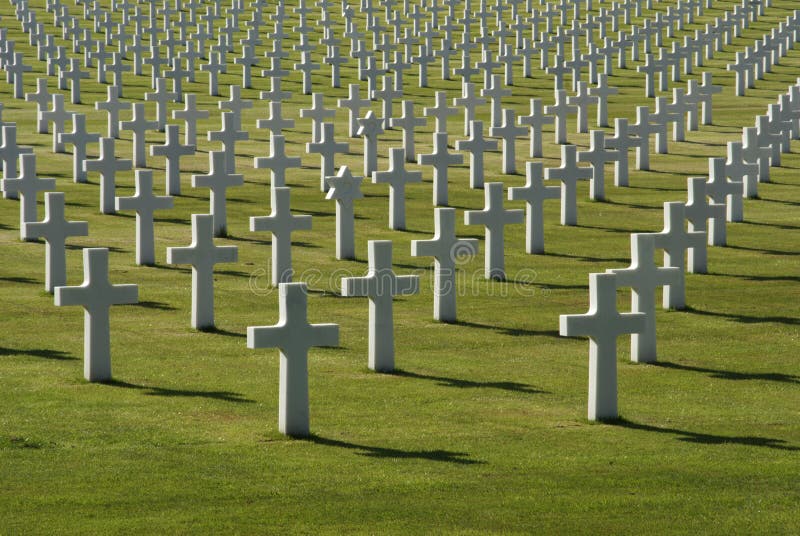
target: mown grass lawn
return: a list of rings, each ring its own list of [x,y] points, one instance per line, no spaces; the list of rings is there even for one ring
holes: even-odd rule
[[[309,360],[312,438],[299,440],[277,434],[278,351],[245,348],[245,327],[277,322],[278,295],[269,285],[269,235],[248,232],[248,217],[269,213],[268,173],[252,168],[252,157],[268,155],[268,133],[253,126],[268,113],[257,92],[268,87],[259,76],[243,94],[257,103],[242,118],[251,140],[237,145],[237,168],[247,183],[229,193],[229,237],[217,243],[239,246],[239,263],[218,266],[216,281],[216,333],[190,330],[190,270],[166,264],[165,248],[190,243],[190,214],[208,212],[208,190],[190,188],[190,175],[208,172],[208,151],[219,149],[201,134],[220,127],[216,99],[207,95],[206,74],[183,86],[213,115],[201,124],[199,153],[183,160],[183,193],[172,210],[156,214],[157,266],[134,265],[134,214],[100,215],[96,173],[85,186],[71,181],[71,154],[51,154],[51,136],[34,134],[35,105],[12,99],[9,85],[0,87],[4,121],[17,121],[20,143],[35,147],[40,175],[56,177],[71,219],[89,221],[90,237],[70,239],[69,284],[80,284],[82,247],[110,247],[111,282],[139,284],[140,304],[112,309],[113,383],[91,385],[82,379],[83,323],[80,308],[57,308],[44,289],[44,245],[19,241],[17,202],[0,203],[0,533],[488,533],[796,533],[800,450],[798,349],[800,345],[800,156],[789,153],[755,200],[745,200],[745,223],[728,224],[728,247],[709,249],[709,275],[687,275],[687,310],[658,313],[659,363],[651,365],[630,364],[627,338],[619,339],[619,422],[595,424],[586,420],[588,343],[558,336],[558,314],[585,312],[589,273],[629,265],[629,233],[661,230],[663,202],[686,200],[686,177],[707,174],[707,157],[725,155],[725,146],[797,80],[800,53],[793,51],[744,97],[733,97],[733,75],[724,69],[737,52],[789,15],[795,3],[775,0],[764,16],[705,65],[725,91],[714,99],[714,123],[669,146],[669,155],[652,155],[651,172],[632,171],[630,188],[607,187],[607,202],[588,202],[588,184],[579,188],[579,227],[558,226],[558,202],[546,205],[546,255],[526,255],[523,225],[507,227],[506,258],[509,282],[493,284],[482,279],[483,254],[463,266],[458,324],[432,321],[432,259],[410,257],[410,240],[432,237],[431,169],[423,166],[424,183],[408,186],[408,232],[388,230],[388,188],[364,182],[365,198],[356,203],[357,261],[337,261],[334,256],[335,206],[319,192],[319,158],[305,152],[311,122],[300,119],[287,137],[289,155],[302,155],[304,167],[289,174],[294,212],[314,215],[312,231],[295,234],[294,268],[311,289],[309,320],[339,323],[342,343],[335,349],[312,349]],[[396,374],[376,374],[367,369],[367,300],[338,296],[340,277],[364,273],[369,239],[392,239],[397,274],[420,273],[422,292],[395,302]],[[635,105],[653,104],[643,97],[643,79],[631,64],[610,79],[621,93],[611,99],[610,116],[635,118]],[[462,210],[483,207],[483,193],[468,188],[468,167],[451,169],[450,201],[458,210],[458,235],[483,238],[482,228],[462,226]],[[436,89],[458,94],[458,80],[440,81],[437,65],[430,69],[430,88],[417,88],[415,73],[406,73],[406,95],[421,114]],[[532,95],[553,102],[550,78],[523,79],[518,72],[513,96],[503,102],[523,114]],[[26,75],[26,92],[44,72],[7,3],[0,6],[0,17],[35,71]],[[87,114],[90,130],[105,133],[105,117],[91,105],[105,98],[105,85],[83,81],[83,104],[66,107]],[[314,75],[315,88],[332,108],[356,77],[352,63],[343,70],[343,89],[330,89],[326,68]],[[283,84],[293,95],[283,108],[289,118],[311,104],[295,72]],[[487,179],[521,186],[525,176],[500,174],[500,153],[487,154]],[[722,0],[676,36],[681,38],[736,4]],[[350,153],[336,160],[362,172],[362,141],[350,138]],[[149,91],[149,70],[144,77],[126,77],[126,99]],[[379,169],[386,169],[388,148],[400,145],[399,130],[382,136]],[[549,129],[543,163],[556,167],[560,154]],[[430,152],[432,123],[417,133],[418,153]],[[118,175],[118,196],[133,192],[133,172]],[[336,139],[346,140],[346,110],[337,111]],[[231,66],[220,87],[241,83],[240,67]],[[149,158],[161,193],[164,159]],[[118,154],[130,158],[130,132],[123,132]],[[463,137],[459,118],[450,122],[450,141]],[[587,147],[588,136],[575,134],[571,121],[569,141]],[[518,140],[519,170],[527,153],[527,140]],[[619,291],[620,308],[629,308],[629,293]],[[163,135],[152,132],[147,142],[163,144]]]

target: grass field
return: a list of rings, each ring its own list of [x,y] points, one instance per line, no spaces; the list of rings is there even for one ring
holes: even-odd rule
[[[90,237],[69,240],[69,284],[80,284],[82,247],[110,247],[111,282],[139,284],[140,304],[111,309],[114,382],[92,385],[82,379],[83,332],[80,308],[57,308],[44,288],[44,245],[19,241],[17,201],[0,203],[0,533],[489,533],[797,533],[800,461],[800,313],[800,156],[788,153],[756,200],[745,200],[745,223],[728,224],[728,247],[709,248],[709,275],[687,274],[687,310],[658,312],[659,362],[651,366],[630,363],[627,337],[619,339],[619,422],[591,424],[586,416],[588,341],[558,337],[558,314],[585,312],[588,302],[588,274],[630,264],[629,233],[662,230],[662,203],[686,200],[686,176],[707,175],[707,157],[725,155],[725,146],[795,82],[800,66],[800,49],[792,51],[744,97],[733,97],[733,75],[724,69],[734,55],[790,15],[795,2],[775,0],[762,18],[686,80],[707,69],[725,90],[714,98],[714,123],[669,146],[669,155],[651,155],[651,172],[631,171],[631,188],[607,187],[607,202],[588,201],[588,184],[579,186],[579,227],[560,227],[557,201],[545,205],[546,255],[525,255],[523,225],[506,228],[507,283],[484,281],[482,254],[463,266],[458,324],[432,321],[432,259],[410,257],[410,240],[432,237],[431,167],[422,167],[424,183],[408,186],[408,232],[388,230],[388,187],[364,182],[365,199],[356,202],[357,261],[334,259],[335,206],[319,192],[319,157],[305,152],[311,125],[298,114],[311,104],[294,72],[283,84],[293,95],[284,105],[285,116],[297,118],[297,128],[287,134],[287,153],[303,157],[303,168],[289,173],[293,212],[313,215],[313,230],[294,235],[294,268],[310,286],[309,321],[340,324],[340,347],[311,350],[309,362],[312,437],[300,441],[277,433],[278,351],[245,348],[246,326],[274,324],[278,315],[278,293],[269,286],[269,234],[248,232],[248,217],[269,213],[269,174],[252,168],[252,157],[268,155],[268,133],[253,126],[268,113],[257,92],[269,88],[259,76],[244,94],[256,103],[242,118],[251,140],[237,145],[237,169],[246,185],[228,193],[229,237],[216,242],[239,247],[239,263],[216,267],[216,332],[196,332],[190,328],[190,270],[166,264],[166,248],[190,243],[190,214],[209,212],[208,190],[190,188],[190,175],[208,173],[208,150],[218,150],[202,133],[219,128],[218,98],[208,96],[206,74],[184,86],[212,116],[201,125],[198,155],[183,159],[183,195],[175,199],[175,209],[156,214],[156,267],[134,265],[134,214],[100,215],[98,174],[90,174],[90,185],[71,182],[71,154],[51,154],[51,136],[35,134],[35,104],[12,99],[10,85],[0,87],[4,121],[17,121],[19,142],[36,148],[39,175],[57,178],[58,190],[66,192],[68,219],[89,221]],[[369,239],[392,239],[397,274],[420,273],[422,292],[395,302],[396,374],[377,374],[367,369],[367,300],[339,297],[339,278],[364,273]],[[609,79],[621,92],[611,99],[610,116],[634,118],[636,104],[654,104],[643,96],[644,79],[631,63]],[[469,189],[467,166],[450,169],[450,203],[458,209],[458,236],[483,238],[482,228],[463,226],[462,209],[483,208],[483,192]],[[525,114],[532,95],[552,102],[552,81],[540,73],[526,80],[518,70],[508,105]],[[437,64],[430,69],[430,88],[418,88],[415,70],[405,73],[405,98],[414,100],[419,116],[437,89],[457,95],[459,80],[441,81]],[[25,74],[27,92],[45,72],[15,20],[13,6],[4,2],[0,17],[35,72]],[[66,107],[87,114],[90,131],[105,133],[105,115],[92,108],[107,92],[92,76],[83,86],[83,104]],[[326,67],[314,74],[314,88],[331,108],[356,79],[353,61],[343,69],[342,89],[331,89]],[[487,179],[522,186],[524,175],[500,175],[500,153],[487,154]],[[721,0],[675,37],[682,39],[737,3]],[[148,68],[142,77],[126,76],[124,93],[129,100],[150,90]],[[350,138],[350,152],[336,161],[361,173],[363,142]],[[400,145],[399,130],[382,135],[379,169],[386,169],[388,148]],[[544,166],[558,166],[560,152],[548,127]],[[433,121],[417,132],[417,152],[430,152]],[[118,175],[118,196],[133,193],[133,172]],[[157,157],[147,160],[162,194],[164,160]],[[219,87],[241,83],[241,67],[231,65]],[[346,110],[337,111],[337,140],[347,139]],[[117,154],[130,159],[130,132],[123,132]],[[463,138],[460,117],[450,122],[450,141]],[[571,119],[569,141],[586,148],[589,136],[575,133]],[[517,141],[518,169],[527,155],[527,139]],[[629,309],[629,292],[619,291],[620,309]],[[52,18],[40,7],[39,19],[52,31]],[[163,134],[149,133],[148,143],[163,143]]]

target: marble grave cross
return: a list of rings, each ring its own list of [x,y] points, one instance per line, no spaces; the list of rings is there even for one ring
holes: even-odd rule
[[[394,368],[394,339],[393,296],[398,295],[410,295],[419,293],[419,275],[397,276],[392,269],[392,242],[387,240],[372,240],[368,246],[369,269],[365,277],[347,277],[342,279],[342,296],[349,297],[357,296],[369,298],[369,368],[378,372],[392,372]]]
[[[339,326],[335,324],[309,324],[307,317],[307,289],[305,283],[281,283],[279,287],[279,322],[272,326],[250,326],[247,330],[247,347],[253,349],[278,347],[280,351],[279,396],[279,431],[286,435],[303,437],[309,434],[308,366],[307,361],[309,348],[316,346],[336,347],[339,340]]]
[[[214,218],[209,214],[192,214],[192,243],[186,247],[167,247],[167,264],[188,264],[192,266],[192,307],[191,326],[199,330],[210,329],[214,327],[214,264],[236,262],[238,257],[238,248],[234,246],[217,246],[213,244]]]
[[[57,286],[54,290],[54,302],[56,306],[71,306],[78,305],[84,307],[84,378],[93,383],[111,380],[110,328],[110,305],[138,303],[138,286],[134,284],[122,285],[112,285],[108,279],[108,248],[85,248],[83,252],[84,280],[80,286]]]

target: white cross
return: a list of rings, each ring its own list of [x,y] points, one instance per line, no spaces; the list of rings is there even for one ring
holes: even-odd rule
[[[543,156],[542,135],[544,125],[554,123],[555,118],[545,114],[541,99],[535,98],[530,98],[530,114],[526,116],[520,116],[517,122],[521,125],[529,127],[530,149],[529,154],[531,158]]]
[[[154,211],[173,208],[173,198],[169,196],[154,196],[152,170],[136,170],[135,181],[135,195],[130,197],[116,197],[116,210],[134,210],[136,214],[136,264],[141,265],[155,265],[154,232]]]
[[[423,115],[426,117],[435,117],[435,133],[447,132],[447,117],[458,114],[458,109],[454,107],[448,107],[447,102],[447,91],[437,91],[435,94],[435,106],[423,108]]]
[[[355,259],[354,228],[354,200],[362,198],[361,185],[364,177],[358,176],[353,176],[348,166],[341,166],[337,175],[325,177],[329,189],[325,199],[332,199],[336,201],[336,259]]]
[[[86,116],[83,114],[72,113],[73,130],[69,133],[61,133],[58,140],[63,144],[73,144],[73,179],[75,183],[83,183],[87,182],[86,173],[83,166],[84,161],[86,158],[86,146],[90,143],[97,143],[100,138],[100,133],[89,133],[86,128]]]
[[[184,144],[188,146],[196,146],[197,142],[197,121],[201,119],[208,119],[211,113],[207,110],[201,110],[197,108],[196,101],[197,94],[187,93],[183,95],[185,103],[183,110],[172,110],[172,119],[183,119],[185,126]]]
[[[457,140],[455,144],[456,151],[466,151],[470,153],[470,187],[474,189],[482,189],[484,184],[484,153],[487,151],[496,151],[498,147],[498,142],[484,137],[483,121],[472,121],[470,128],[470,137],[466,140]]]
[[[396,276],[392,269],[392,242],[387,240],[369,241],[369,269],[365,277],[347,277],[342,279],[342,297],[362,296],[369,298],[369,368],[379,372],[392,372],[394,368],[394,339],[393,296],[417,294],[419,290],[419,275]]]
[[[224,151],[209,151],[209,173],[205,175],[192,175],[192,188],[210,188],[210,213],[213,217],[214,225],[214,237],[227,236],[227,189],[244,185],[243,175],[230,173],[226,170],[226,155]]]
[[[631,312],[643,313],[645,317],[644,329],[640,332],[631,335],[631,360],[635,362],[656,362],[657,356],[655,294],[659,287],[667,285],[677,285],[682,277],[682,269],[677,267],[662,267],[657,265],[654,260],[655,248],[655,238],[653,234],[639,233],[630,234],[631,242],[631,264],[628,268],[606,270],[617,276],[616,283],[618,288],[630,287],[632,291],[631,298]]]
[[[499,137],[502,141],[502,173],[507,174],[512,174],[516,173],[516,157],[515,146],[516,138],[526,135],[526,129],[520,126],[516,126],[516,117],[514,109],[503,109],[502,113],[503,117],[502,126],[489,128],[491,137]]]
[[[308,369],[307,365],[308,351],[311,347],[320,346],[334,347],[338,345],[339,337],[339,327],[335,324],[310,324],[307,319],[307,291],[305,283],[281,283],[279,290],[279,322],[272,326],[250,326],[247,330],[247,347],[253,349],[278,347],[280,351],[279,422],[279,431],[290,436],[308,436],[309,430]]]
[[[18,176],[18,167],[19,157],[23,154],[29,154],[33,153],[33,148],[26,146],[19,146],[17,142],[17,128],[15,123],[7,124],[0,123],[1,126],[0,130],[2,142],[0,145],[0,164],[5,178],[12,178]],[[18,198],[10,192],[6,197],[10,199]]]
[[[66,111],[64,101],[64,95],[61,93],[52,94],[52,108],[39,115],[48,123],[53,122],[53,140],[52,151],[56,153],[65,153],[64,144],[60,142],[59,137],[64,130],[65,121],[72,118],[72,113]]]
[[[667,125],[663,122],[656,123],[651,121],[651,114],[648,106],[637,106],[636,110],[637,114],[637,123],[628,127],[629,132],[638,137],[638,143],[635,147],[636,151],[636,168],[640,170],[650,170],[650,136],[655,134],[655,145],[658,153],[664,153],[667,142]]]
[[[23,239],[24,223],[29,222],[34,222],[38,221],[37,210],[37,192],[54,189],[57,181],[53,178],[39,178],[36,172],[36,157],[34,153],[20,155],[20,173],[18,177],[0,179],[0,184],[4,193],[16,193],[20,199],[20,234]]]
[[[705,249],[706,245],[706,233],[698,231],[687,231],[686,226],[685,205],[681,202],[664,202],[664,227],[662,231],[657,233],[647,233],[655,237],[655,247],[664,250],[664,265],[668,267],[676,267],[680,269],[680,276],[675,282],[665,286],[663,297],[663,308],[668,309],[685,309],[685,279],[684,275],[686,252],[692,248]]]
[[[230,98],[226,101],[219,101],[218,104],[219,109],[223,110],[227,110],[233,114],[233,122],[232,129],[238,131],[242,129],[242,114],[244,110],[253,108],[253,101],[248,99],[243,99],[241,96],[241,86],[235,85],[230,85]]]
[[[119,112],[123,110],[127,110],[131,108],[131,103],[125,102],[119,100],[119,88],[116,86],[109,86],[107,89],[107,99],[104,101],[95,102],[95,110],[105,110],[107,114],[107,136],[113,138],[119,138]]]
[[[274,201],[274,190],[278,187],[286,187],[285,178],[287,169],[301,167],[301,158],[297,157],[289,157],[285,151],[285,137],[281,135],[272,134],[270,138],[270,157],[258,157],[254,158],[254,167],[257,169],[270,169],[271,175],[271,180],[270,184],[271,188],[272,198]]]
[[[759,167],[757,163],[746,163],[743,153],[743,143],[730,141],[727,144],[727,160],[725,164],[725,171],[728,177],[735,182],[739,181],[743,183],[743,195],[748,198],[758,198],[758,193],[757,189],[758,183]]]
[[[590,306],[587,314],[560,315],[560,335],[569,337],[586,336],[590,337],[589,371],[588,419],[594,421],[608,419],[618,418],[617,397],[617,339],[620,334],[641,333],[645,327],[645,315],[641,313],[619,313],[617,309],[617,288],[616,275],[592,273],[589,277]]]
[[[727,205],[727,221],[734,222],[738,222],[743,221],[743,185],[742,181],[728,180],[725,158],[708,158],[709,170],[709,179],[707,183],[707,191],[709,196],[717,203]]]
[[[620,156],[619,151],[606,148],[605,139],[605,132],[602,130],[590,130],[590,150],[577,152],[578,162],[588,162],[592,167],[592,176],[590,180],[590,199],[603,201],[605,198],[604,190],[605,180],[605,164],[609,162],[615,162],[619,160]]]
[[[167,264],[190,264],[192,268],[192,307],[191,326],[199,330],[210,329],[214,327],[214,265],[218,263],[229,263],[236,262],[238,257],[238,248],[234,246],[215,246],[213,240],[213,216],[204,214],[192,214],[192,244],[187,247],[167,247]]]
[[[349,136],[354,137],[358,136],[358,121],[361,109],[369,106],[370,102],[368,99],[361,99],[359,95],[359,84],[349,84],[349,95],[347,99],[338,99],[338,106],[349,110]]]
[[[486,279],[505,280],[504,227],[510,224],[522,223],[524,219],[524,211],[520,209],[503,209],[503,182],[490,182],[485,184],[484,192],[485,206],[483,210],[465,210],[465,225],[483,225],[485,229],[485,275]]]
[[[543,205],[545,200],[561,198],[561,189],[557,186],[544,186],[543,181],[543,164],[539,162],[526,162],[526,183],[524,187],[512,187],[508,189],[508,199],[512,201],[526,201],[526,252],[530,254],[537,254],[544,253],[544,216]]]
[[[349,144],[345,142],[336,142],[334,135],[334,123],[323,123],[321,126],[321,136],[318,142],[306,143],[306,153],[316,153],[320,154],[321,161],[320,170],[320,188],[322,192],[327,192],[328,186],[325,178],[334,175],[334,160],[336,154],[346,154],[349,150]]]
[[[401,148],[391,148],[389,154],[389,165],[387,170],[382,172],[376,171],[372,173],[372,182],[376,184],[385,183],[389,184],[390,189],[389,200],[390,205],[389,218],[389,228],[397,230],[405,230],[405,190],[406,184],[414,182],[422,182],[422,174],[418,171],[408,171],[405,167],[405,151]]]
[[[155,92],[148,92],[144,94],[145,101],[152,101],[156,103],[156,118],[157,128],[159,132],[163,132],[166,125],[167,117],[167,107],[168,103],[177,101],[179,95],[174,92],[170,92],[167,88],[167,82],[165,78],[156,78]]]
[[[324,93],[312,93],[312,104],[311,108],[306,108],[300,109],[300,117],[310,119],[312,123],[312,143],[318,143],[322,141],[322,126],[326,119],[331,119],[335,118],[335,110],[324,108]]]
[[[469,137],[472,133],[471,128],[471,122],[475,119],[476,107],[486,104],[486,99],[477,96],[474,83],[470,82],[466,82],[462,84],[462,97],[453,99],[453,105],[464,107],[464,135]]]
[[[608,127],[608,96],[619,94],[619,88],[608,86],[608,75],[599,73],[597,87],[589,87],[589,94],[598,98],[597,117],[597,127]]]
[[[688,177],[687,182],[688,198],[685,207],[685,215],[688,222],[688,231],[707,232],[707,245],[722,246],[726,245],[726,205],[707,201],[706,178],[702,177]],[[698,245],[696,247],[689,249],[687,256],[688,268],[689,273],[707,273],[707,248]],[[708,220],[712,220],[709,227]]]
[[[46,291],[52,293],[54,288],[66,284],[66,255],[65,240],[71,236],[88,236],[88,223],[84,221],[67,221],[65,217],[65,201],[63,192],[47,192],[45,196],[45,219],[40,222],[26,222],[22,228],[23,236],[26,240],[42,238],[46,241],[46,258],[45,287]]]
[[[561,180],[561,224],[567,226],[577,225],[577,201],[576,197],[577,184],[578,180],[590,180],[594,176],[591,168],[578,166],[577,149],[575,145],[561,145],[561,166],[557,168],[546,168],[545,173],[546,180]]]
[[[463,155],[448,152],[447,142],[448,138],[447,132],[436,132],[433,136],[433,152],[428,154],[419,154],[417,158],[419,165],[431,165],[433,168],[433,202],[434,206],[448,204],[448,170],[451,165],[455,165],[463,163]]]
[[[425,240],[411,240],[411,256],[432,256],[435,260],[434,283],[434,319],[444,322],[455,322],[457,318],[456,311],[456,299],[458,292],[456,278],[456,271],[457,265],[467,262],[478,253],[478,239],[456,239],[455,228],[456,209],[436,207],[435,212],[435,233],[433,239]]]
[[[408,162],[415,162],[415,133],[414,131],[416,127],[424,127],[428,121],[424,118],[415,117],[414,110],[414,101],[410,100],[404,100],[401,102],[402,114],[400,118],[390,118],[390,128],[400,128],[402,133],[402,145]]]
[[[84,307],[84,378],[92,383],[111,380],[110,332],[109,310],[111,305],[138,303],[138,285],[111,285],[108,276],[108,248],[85,248],[83,252],[84,280],[81,286],[59,286],[54,288],[54,302],[56,306],[67,306],[78,305]]]
[[[146,120],[145,113],[144,103],[132,103],[132,119],[129,121],[122,121],[118,124],[121,130],[132,130],[133,152],[133,165],[138,168],[146,166],[145,138],[147,130],[156,130],[158,127],[158,122]]]
[[[312,217],[308,215],[292,215],[290,207],[290,187],[277,187],[273,189],[272,210],[269,216],[250,217],[250,232],[270,231],[272,235],[272,268],[271,279],[274,286],[283,283],[291,282],[293,274],[291,250],[291,233],[297,230],[310,230],[312,225]]]
[[[192,145],[184,145],[180,143],[179,136],[179,126],[175,125],[166,125],[165,143],[160,145],[150,145],[150,152],[151,156],[164,156],[166,164],[165,174],[166,176],[166,194],[179,196],[181,194],[180,173],[180,158],[183,156],[193,156],[196,152],[196,146]]]
[[[37,92],[25,93],[25,100],[28,102],[35,102],[37,105],[37,133],[44,134],[48,133],[48,125],[47,121],[41,114],[46,111],[51,101],[51,94],[48,89],[48,78],[37,78]]]
[[[83,163],[84,172],[100,172],[100,211],[104,214],[112,214],[116,213],[115,198],[116,171],[132,170],[132,160],[122,159],[115,158],[115,139],[112,137],[104,137],[100,139],[100,154],[98,159],[85,159]]]
[[[225,169],[229,174],[235,173],[235,162],[236,154],[235,145],[237,141],[249,140],[249,135],[247,131],[238,130],[235,125],[236,121],[234,112],[222,112],[222,123],[221,130],[217,131],[210,131],[207,133],[208,141],[217,141],[221,142],[223,149]]]
[[[403,94],[402,90],[394,89],[393,79],[393,75],[384,75],[382,81],[382,89],[373,91],[373,97],[382,101],[381,107],[384,124],[384,128],[388,129],[391,128],[391,121],[393,117],[393,103],[395,99],[401,98]]]
[[[588,131],[588,106],[598,104],[598,97],[591,95],[588,89],[587,83],[583,80],[576,83],[578,89],[576,95],[572,96],[568,96],[567,100],[568,104],[577,106],[577,132],[584,133]]]
[[[269,119],[258,119],[256,122],[256,128],[261,129],[269,129],[271,136],[282,135],[283,129],[292,129],[295,125],[295,120],[290,118],[284,118],[282,114],[282,103],[279,101],[271,101],[268,105],[270,113]]]
[[[371,109],[365,117],[358,119],[359,127],[357,135],[363,137],[364,149],[364,176],[370,176],[377,168],[378,136],[384,132],[383,124],[383,120],[377,117]]]
[[[545,113],[553,115],[555,120],[555,143],[560,144],[567,144],[567,121],[570,114],[577,113],[579,107],[568,104],[566,90],[558,89],[555,92],[555,103],[544,107]]]
[[[755,127],[745,127],[742,134],[743,152],[742,154],[745,162],[758,164],[759,168],[758,178],[759,182],[770,182],[770,168],[771,148],[767,146],[761,145],[758,134],[758,129]]]
[[[605,139],[607,147],[619,150],[619,158],[615,163],[615,186],[624,187],[628,186],[629,182],[629,149],[635,147],[640,147],[641,140],[631,133],[627,118],[615,118],[615,136]]]

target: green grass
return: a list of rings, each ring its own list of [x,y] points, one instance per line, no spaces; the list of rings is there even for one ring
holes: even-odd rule
[[[83,328],[80,308],[58,308],[43,290],[44,246],[19,241],[17,202],[0,201],[0,519],[1,533],[170,533],[174,532],[309,533],[795,533],[797,529],[800,375],[798,371],[800,275],[800,157],[790,153],[760,188],[761,199],[745,201],[745,223],[728,225],[729,247],[709,249],[709,275],[687,275],[687,311],[658,313],[659,364],[630,364],[627,338],[619,339],[619,422],[597,425],[586,420],[588,342],[557,337],[558,315],[586,311],[588,273],[629,265],[629,233],[662,229],[662,202],[686,200],[686,177],[707,174],[707,157],[725,155],[725,145],[795,81],[800,53],[794,50],[744,97],[733,97],[733,76],[724,69],[735,53],[788,15],[794,2],[776,0],[765,16],[705,66],[726,90],[714,99],[714,125],[687,134],[686,143],[670,143],[670,155],[652,155],[652,172],[632,171],[630,189],[607,187],[608,202],[588,202],[588,184],[579,188],[579,227],[558,226],[558,203],[545,207],[547,255],[525,255],[523,226],[507,228],[506,261],[511,283],[482,281],[482,255],[465,266],[458,325],[446,325],[432,321],[431,259],[410,257],[409,241],[432,237],[431,168],[423,168],[425,183],[408,187],[408,233],[388,230],[388,188],[364,182],[365,198],[356,204],[357,261],[334,260],[334,205],[319,192],[319,157],[304,153],[311,123],[302,119],[288,136],[288,154],[303,155],[304,168],[289,174],[294,212],[314,214],[313,231],[295,234],[294,265],[314,291],[309,300],[309,321],[340,324],[340,348],[311,350],[309,361],[312,438],[290,439],[277,433],[278,351],[245,348],[245,327],[277,322],[277,293],[268,287],[269,235],[248,232],[248,216],[268,214],[268,175],[252,168],[252,157],[268,154],[268,134],[253,128],[256,118],[266,117],[266,106],[259,102],[243,117],[251,139],[238,145],[237,170],[245,175],[246,185],[229,193],[229,238],[217,242],[239,246],[239,263],[219,266],[216,282],[217,333],[190,330],[190,273],[183,267],[165,266],[165,248],[190,243],[189,214],[208,211],[207,191],[189,187],[190,174],[207,172],[207,153],[217,145],[202,140],[197,156],[184,159],[183,196],[175,199],[175,209],[156,215],[157,267],[135,267],[133,215],[100,216],[96,174],[88,186],[71,183],[71,154],[50,154],[51,136],[34,134],[34,105],[12,99],[9,86],[0,87],[5,120],[18,122],[20,143],[35,146],[40,175],[56,177],[66,195],[68,218],[90,221],[90,237],[69,240],[69,284],[81,283],[81,247],[111,247],[111,281],[139,284],[141,304],[112,309],[113,383],[91,385],[82,379]],[[368,239],[393,239],[396,272],[421,274],[421,294],[395,300],[397,375],[376,374],[367,369],[367,301],[337,297],[342,275],[364,273]],[[643,98],[643,79],[631,64],[610,79],[622,92],[612,99],[610,117],[634,117],[635,104],[653,104]],[[517,72],[513,96],[503,103],[525,113],[531,95],[552,102],[552,85],[543,77],[525,81]],[[483,207],[483,192],[469,190],[467,167],[451,169],[450,199],[459,210]],[[416,88],[416,74],[406,73],[406,98],[415,99],[419,115],[437,89],[456,92],[458,81],[440,81],[437,66],[430,68],[430,88]],[[208,96],[205,73],[186,86],[213,115],[198,131],[220,128],[215,99]],[[315,74],[315,87],[332,107],[355,77],[352,64],[343,70],[343,89],[328,89],[326,69]],[[283,110],[291,118],[310,103],[294,74],[284,85],[293,95]],[[487,179],[521,186],[525,177],[500,175],[500,153],[487,154]],[[0,11],[20,51],[31,52],[8,3]],[[105,117],[88,104],[67,106],[88,115],[90,131],[105,132]],[[336,162],[362,171],[361,140],[349,140],[351,151]],[[126,78],[126,98],[149,91],[149,76]],[[84,103],[105,98],[105,86],[84,80]],[[735,3],[719,2],[685,31],[692,31]],[[559,152],[549,130],[544,165],[557,166]],[[430,152],[432,124],[417,133],[418,153]],[[29,59],[36,72],[26,74],[26,91],[33,91],[44,65]],[[133,173],[120,174],[118,196],[132,193]],[[159,192],[163,186],[163,159],[150,158]],[[337,112],[337,139],[346,139],[346,110]],[[241,82],[239,67],[231,67],[219,87]],[[399,131],[388,131],[381,149],[399,145]],[[482,237],[482,229],[459,225],[459,236]],[[461,120],[450,122],[451,141],[461,138]],[[527,140],[518,140],[519,169],[527,152]],[[589,137],[572,133],[569,141],[586,147]],[[129,158],[130,141],[119,141],[118,153]],[[255,100],[264,80],[253,76],[258,89],[243,92]],[[163,136],[152,132],[147,142],[163,143]],[[629,307],[627,292],[620,292],[620,307]]]

